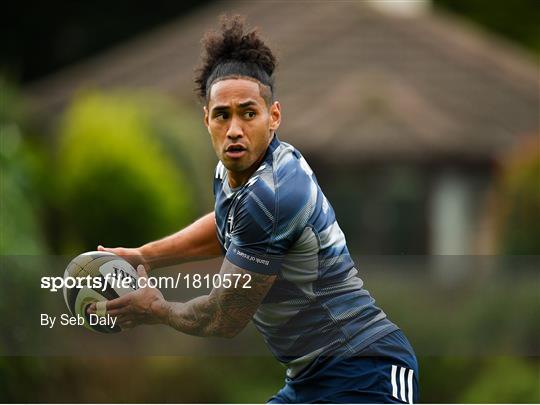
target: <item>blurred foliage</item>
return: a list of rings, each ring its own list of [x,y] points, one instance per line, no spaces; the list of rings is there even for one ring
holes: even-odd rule
[[[501,272],[497,278],[492,275],[472,277],[460,284],[450,287],[441,285],[422,277],[415,278],[410,271],[408,278],[392,272],[385,273],[382,267],[362,276],[385,313],[401,327],[418,353],[420,367],[421,401],[426,402],[539,402],[540,376],[540,323],[539,279],[536,272],[509,276],[507,272]],[[502,394],[498,398],[495,393]]]
[[[184,156],[178,156],[178,150],[182,151],[182,144],[174,141],[170,135],[177,132],[164,109],[160,109],[160,115],[148,108],[150,96],[118,92],[105,94],[90,92],[79,96],[66,113],[60,133],[56,161],[55,175],[51,183],[63,233],[60,239],[61,251],[70,252],[92,249],[98,244],[109,246],[136,246],[178,230],[193,220],[197,214],[202,214],[199,195],[200,188],[193,160],[186,158],[201,150],[201,143],[207,141],[188,131],[181,132],[191,137],[190,149],[183,151]],[[165,103],[153,98],[154,110]]]
[[[12,358],[0,357],[0,402],[81,402],[112,403],[119,402],[148,403],[214,403],[265,403],[283,384],[283,368],[272,357],[202,357],[142,357],[126,359],[118,358],[109,359],[101,358],[28,358],[22,357]],[[26,386],[32,386],[33,390],[22,390],[15,383],[2,387],[3,381],[21,381],[24,377]]]
[[[471,384],[459,399],[460,402],[469,403],[503,402],[512,403],[536,403],[540,402],[540,368],[538,360],[532,361],[527,359],[507,358],[495,358],[484,361],[483,373],[479,373]]]
[[[538,358],[493,356],[487,357],[478,356],[473,358],[461,356],[419,356],[420,376],[420,398],[422,402],[435,403],[447,402],[456,403],[538,403],[540,399],[540,362]]]
[[[65,114],[56,146],[45,134],[36,135],[30,124],[17,88],[4,79],[0,79],[1,102],[0,119],[1,211],[0,254],[38,254],[50,251],[72,254],[95,249],[97,244],[134,246],[176,231],[194,219],[212,209],[211,182],[215,158],[200,116],[156,94],[119,92],[104,94],[89,92],[80,95]]]
[[[17,87],[4,78],[0,76],[0,284],[3,292],[0,296],[0,353],[16,346],[24,328],[13,315],[14,306],[22,311],[42,304],[43,295],[36,295],[35,292],[42,269],[38,267],[27,268],[23,271],[19,265],[24,259],[24,255],[44,255],[49,251],[43,230],[40,216],[43,206],[43,197],[38,191],[37,181],[44,156],[44,151],[29,135],[32,131]],[[7,291],[17,291],[7,301]],[[33,342],[40,344],[34,336],[30,336]],[[0,381],[0,393],[4,390]],[[31,286],[36,287],[30,292]]]
[[[502,160],[495,191],[496,207],[494,214],[498,225],[498,238],[501,252],[508,255],[525,254],[540,254],[540,159],[539,140],[538,135],[525,140],[507,155]]]
[[[70,358],[32,358],[24,357],[0,358],[0,401],[5,402],[80,402],[113,403],[123,402],[148,403],[264,403],[284,385],[284,369],[272,357],[199,357],[97,358],[84,357]],[[420,372],[420,397],[422,402],[435,403],[536,403],[540,402],[539,381],[540,364],[537,358],[495,357],[419,356]],[[33,390],[22,390],[16,384],[2,385],[6,381],[25,381],[25,386],[32,386]]]
[[[503,1],[481,0],[434,0],[434,5],[461,15],[493,31],[514,41],[522,44],[537,53],[540,53],[540,8],[537,0],[523,0]]]
[[[40,196],[35,193],[36,187],[35,180],[42,156],[42,152],[36,144],[32,144],[25,135],[28,130],[25,124],[24,104],[18,94],[18,89],[4,78],[0,76],[0,221],[0,254],[37,254],[46,252],[46,248],[44,238],[37,213],[41,202]]]

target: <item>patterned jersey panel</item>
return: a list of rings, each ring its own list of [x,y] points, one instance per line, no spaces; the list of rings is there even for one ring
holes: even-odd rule
[[[375,304],[373,299],[363,286],[348,250],[345,237],[337,221],[333,208],[324,195],[311,168],[298,150],[274,136],[260,166],[245,185],[235,189],[229,187],[226,168],[218,162],[214,181],[215,207],[218,237],[228,260],[246,270],[278,277],[252,320],[264,337],[269,348],[278,359],[289,367],[288,374],[292,377],[319,355],[344,351],[355,353],[377,338],[398,329]]]

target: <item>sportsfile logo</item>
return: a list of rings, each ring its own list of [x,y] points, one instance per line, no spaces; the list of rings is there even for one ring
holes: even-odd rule
[[[140,281],[144,281],[144,279],[136,279],[121,269],[115,267],[112,272],[98,277],[89,275],[76,277],[70,276],[65,277],[53,276],[45,276],[41,278],[41,289],[47,289],[51,292],[55,292],[64,288],[72,289],[73,288],[88,288],[96,290],[106,291],[109,288],[117,288],[137,290],[138,288],[143,287]]]

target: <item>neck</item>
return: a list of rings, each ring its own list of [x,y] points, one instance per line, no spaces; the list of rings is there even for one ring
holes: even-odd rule
[[[241,186],[245,184],[260,165],[266,153],[266,148],[265,151],[254,164],[247,169],[243,171],[239,172],[233,171],[228,170],[228,181],[231,188],[236,188]]]
[[[236,188],[241,186],[244,185],[254,172],[256,168],[252,169],[251,168],[247,170],[242,172],[236,172],[228,171],[228,178],[229,186],[232,188]]]

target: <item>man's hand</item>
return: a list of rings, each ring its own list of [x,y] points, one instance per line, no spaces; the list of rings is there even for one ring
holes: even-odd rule
[[[137,270],[140,279],[146,279],[141,283],[146,287],[140,288],[136,291],[106,302],[106,306],[107,314],[117,318],[119,326],[123,329],[132,328],[141,324],[147,324],[166,323],[168,315],[168,304],[159,290],[155,288],[148,287],[146,282],[148,277],[143,265],[138,265]],[[87,311],[90,313],[96,313],[96,304],[92,304]]]
[[[131,264],[135,268],[142,264],[147,272],[151,270],[149,263],[145,258],[142,253],[140,248],[125,248],[121,247],[113,248],[107,248],[100,245],[97,248],[98,251],[109,252],[117,255],[123,258]]]

